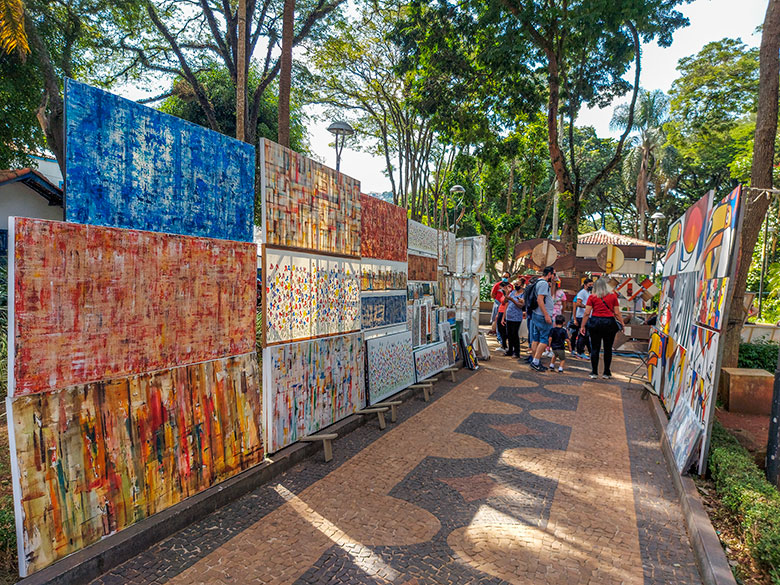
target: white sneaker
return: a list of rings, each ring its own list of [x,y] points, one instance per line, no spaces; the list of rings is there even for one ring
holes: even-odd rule
[[[598,375],[596,374],[591,374],[589,375],[590,379],[597,379],[598,377]]]
[[[558,370],[559,373],[563,373],[564,371],[563,367],[559,367]]]

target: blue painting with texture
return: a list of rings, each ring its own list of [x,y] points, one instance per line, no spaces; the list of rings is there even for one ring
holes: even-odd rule
[[[399,324],[406,322],[407,317],[406,306],[406,293],[371,296],[366,295],[361,297],[361,321],[363,329],[369,329]]]
[[[255,149],[251,145],[93,87],[66,79],[66,220],[74,222],[241,241],[253,241],[255,159]]]

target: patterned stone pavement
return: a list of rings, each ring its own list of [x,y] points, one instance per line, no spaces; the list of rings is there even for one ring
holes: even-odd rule
[[[319,455],[159,544],[93,582],[102,585],[117,583],[223,584],[236,583],[297,584],[323,583],[424,585],[453,584],[701,584],[680,511],[647,405],[622,381],[587,380],[583,365],[575,365],[566,373],[536,373],[510,359],[496,357],[476,373],[459,372],[459,383],[438,382],[431,404],[418,399],[406,401],[399,410],[399,422],[381,433],[374,420],[334,443],[335,460],[325,465]]]

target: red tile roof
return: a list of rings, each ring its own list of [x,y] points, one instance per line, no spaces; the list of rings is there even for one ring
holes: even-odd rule
[[[654,246],[653,242],[610,232],[601,228],[600,230],[578,235],[578,243],[586,244],[605,245],[609,244],[616,245],[638,245],[652,248]]]
[[[63,191],[37,170],[28,168],[14,170],[0,169],[0,186],[13,182],[20,182],[37,192],[48,200],[53,205],[63,205]]]

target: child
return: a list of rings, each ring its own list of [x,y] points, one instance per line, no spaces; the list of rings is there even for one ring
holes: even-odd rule
[[[558,365],[558,372],[563,373],[566,354],[566,348],[568,340],[568,333],[564,327],[565,319],[562,314],[555,315],[555,325],[551,330],[549,340],[549,346],[553,354],[549,368],[551,370],[555,370],[556,360],[559,360]]]

